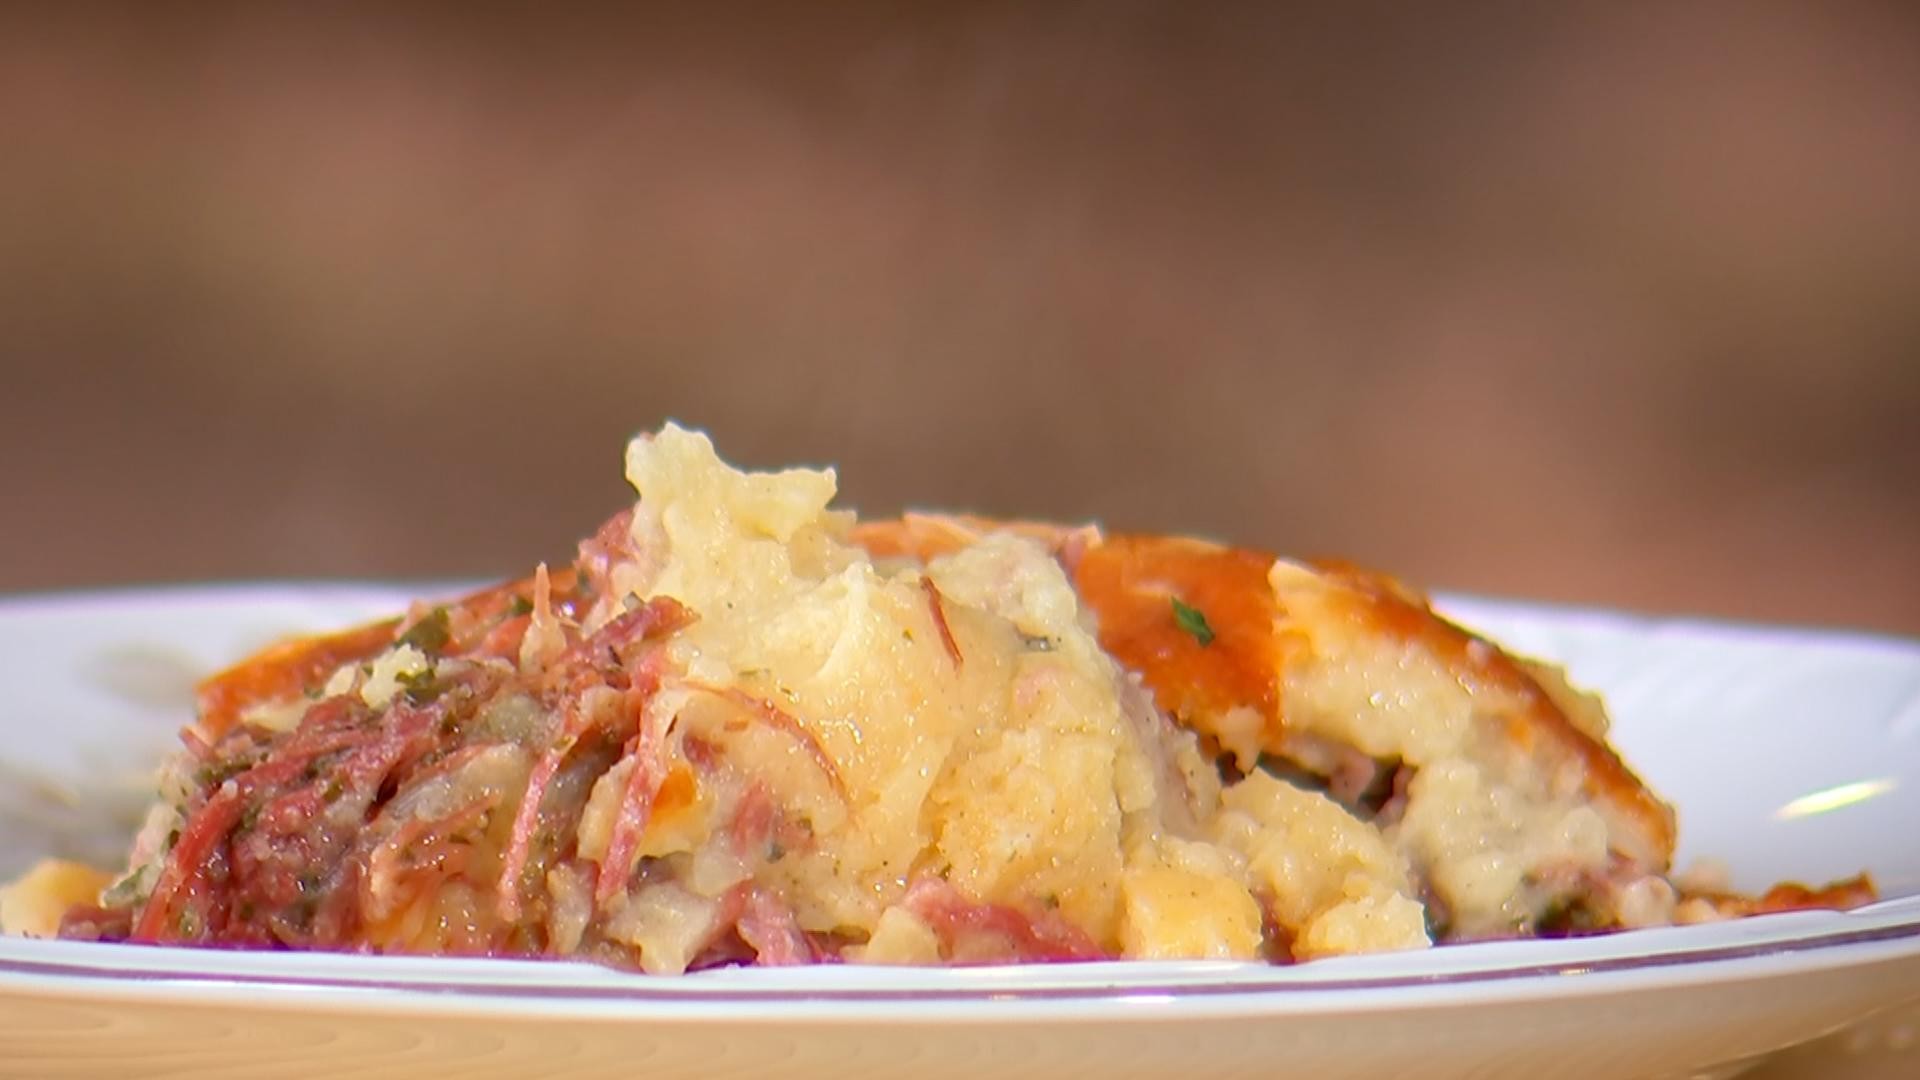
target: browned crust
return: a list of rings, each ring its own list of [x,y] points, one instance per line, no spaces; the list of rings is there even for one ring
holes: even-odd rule
[[[291,699],[318,685],[341,666],[372,657],[392,643],[402,620],[390,619],[337,633],[289,640],[271,646],[236,665],[202,681],[197,688],[197,708],[201,733],[212,742],[234,727],[248,710],[257,704]]]
[[[1642,842],[1624,853],[1640,864],[1663,872],[1669,865],[1676,838],[1674,811],[1642,783],[1612,748],[1576,725],[1523,663],[1493,643],[1435,614],[1422,598],[1395,580],[1342,563],[1323,561],[1312,564],[1324,581],[1348,597],[1347,614],[1379,635],[1425,651],[1472,688],[1492,691],[1520,702],[1519,708],[1505,716],[1505,737],[1531,756],[1570,754],[1583,769],[1583,793],[1617,812],[1615,825],[1630,823]]]
[[[231,729],[247,711],[257,705],[288,700],[312,690],[343,665],[371,659],[393,643],[411,619],[393,618],[338,632],[290,639],[270,646],[227,669],[206,678],[195,688],[200,733],[211,742]],[[530,597],[534,579],[528,577],[485,588],[446,605],[450,638],[446,652],[455,656],[485,649],[487,632],[500,622],[516,599]],[[551,585],[557,604],[572,604],[577,575],[570,567],[552,572]]]
[[[1251,708],[1261,717],[1267,746],[1278,745],[1281,732],[1279,670],[1274,661],[1277,608],[1268,580],[1272,557],[1202,542],[1116,534],[1088,548],[1073,571],[1076,591],[1097,616],[1100,645],[1123,666],[1139,673],[1162,707],[1184,723],[1200,723],[1238,707]],[[1173,605],[1177,600],[1205,618],[1205,635],[1180,624]]]
[[[1850,878],[1834,881],[1818,887],[1810,887],[1794,881],[1778,884],[1759,897],[1717,892],[1689,892],[1682,895],[1682,900],[1706,903],[1719,916],[1728,918],[1795,911],[1828,909],[1845,910],[1875,902],[1879,896],[1870,876],[1864,873]]]
[[[1219,737],[1219,718],[1235,706],[1254,709],[1263,720],[1263,750],[1280,754],[1286,725],[1278,685],[1297,643],[1284,629],[1288,616],[1269,579],[1274,555],[1178,537],[1095,533],[1069,568],[1082,599],[1097,615],[1101,645],[1125,666],[1139,673],[1164,709],[1204,736]],[[1665,872],[1676,840],[1673,811],[1641,782],[1611,748],[1573,722],[1522,663],[1493,644],[1435,614],[1419,594],[1391,578],[1330,560],[1305,565],[1340,600],[1341,615],[1371,635],[1425,651],[1468,684],[1509,696],[1522,706],[1504,717],[1504,735],[1514,746],[1550,767],[1571,760],[1582,768],[1584,792],[1610,813],[1621,852],[1645,867]],[[988,518],[909,515],[897,521],[863,523],[852,537],[877,556],[928,559],[954,550],[997,528],[1032,537],[1061,550],[1066,537],[1086,532],[1028,521],[1001,525]],[[1176,597],[1203,613],[1215,637],[1204,645],[1175,619],[1171,601]]]

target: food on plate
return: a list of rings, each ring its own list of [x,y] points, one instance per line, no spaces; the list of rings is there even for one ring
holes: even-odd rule
[[[1443,620],[1404,585],[1342,565],[1299,562],[1192,540],[923,514],[867,523],[832,508],[832,471],[741,472],[722,462],[705,436],[670,425],[629,445],[626,471],[640,498],[582,544],[575,563],[358,630],[281,644],[207,681],[124,873],[101,891],[75,867],[45,867],[8,893],[9,926],[74,938],[173,944],[584,959],[663,974],[730,963],[961,963],[1134,958],[1302,959],[1478,939],[1593,932],[1872,897],[1866,879],[1753,900],[1718,892],[1684,896],[1670,878],[1674,815],[1608,747],[1602,707],[1558,675]]]
[[[0,887],[0,931],[44,937],[56,935],[63,918],[71,908],[95,903],[104,888],[112,882],[114,876],[94,868],[65,860],[50,859],[42,861],[16,882]]]

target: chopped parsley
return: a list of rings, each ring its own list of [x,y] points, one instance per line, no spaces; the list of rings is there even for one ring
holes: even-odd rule
[[[445,607],[436,607],[432,612],[412,625],[396,640],[395,645],[410,645],[427,654],[436,654],[450,642],[449,616]]]
[[[447,688],[446,684],[436,681],[436,673],[429,667],[423,671],[397,674],[395,678],[402,688],[407,700],[413,705],[425,705],[439,697]]]
[[[110,886],[101,896],[101,905],[107,907],[123,907],[142,901],[151,893],[152,880],[157,872],[157,863],[150,863],[131,871]]]
[[[205,788],[219,788],[228,780],[248,770],[252,766],[245,759],[233,758],[223,761],[213,762],[202,766],[195,774],[195,780],[198,785]]]
[[[1181,629],[1193,636],[1202,647],[1210,645],[1215,639],[1215,633],[1201,611],[1182,602],[1178,597],[1171,600],[1175,621]]]
[[[516,594],[513,598],[509,609],[511,617],[529,616],[535,610],[532,602],[523,596]]]

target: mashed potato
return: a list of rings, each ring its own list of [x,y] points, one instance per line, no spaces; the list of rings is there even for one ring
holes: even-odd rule
[[[817,846],[764,868],[758,880],[789,898],[802,929],[868,938],[865,960],[926,960],[928,934],[903,900],[916,877],[938,877],[968,899],[1021,911],[1054,912],[1110,954],[1254,958],[1262,949],[1256,888],[1272,887],[1257,866],[1261,831],[1213,828],[1219,796],[1193,734],[1127,714],[1131,679],[1102,651],[1068,578],[1050,552],[1033,540],[1000,534],[919,567],[886,570],[846,539],[846,520],[827,510],[835,488],[830,471],[749,476],[725,466],[704,436],[671,427],[629,450],[628,473],[641,498],[632,528],[638,546],[656,555],[620,581],[639,597],[671,596],[700,615],[671,646],[676,662],[701,684],[733,687],[773,702],[804,728],[805,740],[760,727],[728,731],[735,709],[710,695],[684,693],[660,699],[686,735],[728,744],[730,758],[769,786],[774,801],[807,822]],[[1416,916],[1412,933],[1400,922],[1349,933],[1347,951],[1425,944]],[[1328,836],[1302,834],[1299,859],[1331,855]],[[802,745],[815,741],[838,771],[839,789]],[[1362,832],[1368,828],[1328,802],[1321,813]],[[1383,879],[1378,893],[1411,903]],[[690,854],[702,835],[692,830],[682,840]]]

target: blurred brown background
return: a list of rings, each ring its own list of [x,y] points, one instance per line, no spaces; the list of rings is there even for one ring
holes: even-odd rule
[[[711,428],[725,453],[746,463],[838,462],[846,500],[871,513],[911,503],[1209,533],[1289,551],[1343,553],[1440,587],[1920,633],[1920,5],[1295,6],[1081,3],[1061,6],[759,6],[689,14],[408,15],[384,10],[6,10],[0,27],[0,591],[211,577],[504,575],[557,555],[619,503],[622,440],[668,416]]]

